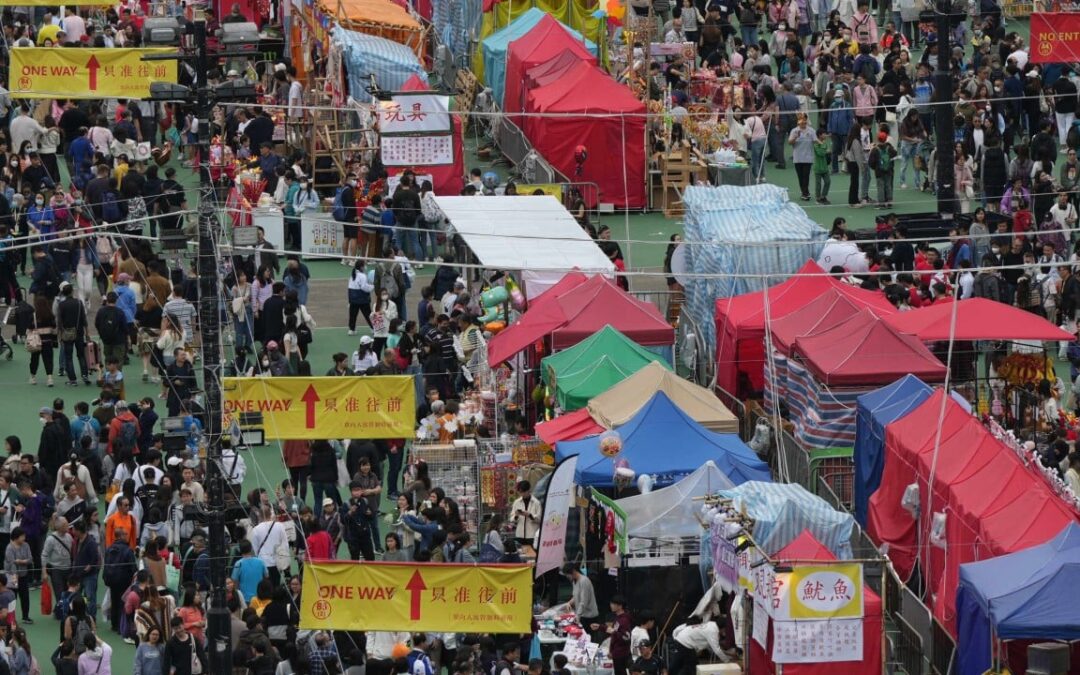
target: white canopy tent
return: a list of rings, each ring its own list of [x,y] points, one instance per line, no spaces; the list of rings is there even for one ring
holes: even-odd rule
[[[577,269],[586,273],[600,273],[610,277],[614,275],[614,265],[554,196],[435,196],[433,200],[449,221],[451,230],[462,237],[479,262],[487,268],[520,271],[526,297],[531,298],[541,294],[568,272]]]
[[[627,537],[658,540],[670,540],[688,537],[699,537],[703,530],[700,514],[702,503],[693,499],[735,487],[734,483],[710,460],[682,480],[667,487],[651,492],[617,500],[616,504],[626,512]]]

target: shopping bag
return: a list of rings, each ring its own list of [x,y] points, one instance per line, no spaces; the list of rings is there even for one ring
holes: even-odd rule
[[[48,616],[53,614],[53,605],[51,585],[46,579],[41,586],[40,601],[40,609],[43,616]]]

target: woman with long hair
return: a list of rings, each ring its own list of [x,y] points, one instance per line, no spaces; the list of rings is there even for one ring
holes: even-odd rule
[[[390,322],[398,316],[397,307],[387,290],[382,289],[369,318],[372,328],[374,340],[373,350],[376,356],[380,357],[388,341]]]
[[[347,292],[349,309],[348,314],[348,335],[355,335],[357,314],[361,314],[370,327],[371,323],[370,317],[371,313],[371,294],[374,290],[374,286],[368,278],[366,270],[366,264],[364,260],[355,260],[348,283]]]
[[[47,378],[46,382],[48,387],[53,387],[54,349],[56,345],[56,321],[49,299],[43,294],[37,294],[34,299],[34,320],[33,329],[40,339],[41,350],[31,351],[29,384],[37,385],[37,375],[39,363],[43,363]]]
[[[193,584],[189,584],[184,587],[182,605],[176,611],[176,615],[182,619],[184,627],[199,643],[205,644],[205,633],[206,621],[201,606],[201,594]]]
[[[269,265],[263,264],[257,270],[256,277],[252,282],[251,304],[253,312],[254,325],[253,336],[256,341],[262,341],[262,332],[263,318],[261,314],[261,310],[264,302],[272,296],[274,280],[273,270]]]
[[[162,629],[155,625],[149,627],[141,638],[135,654],[133,669],[133,675],[168,675],[163,673],[164,639]]]
[[[176,609],[174,599],[169,595],[163,595],[158,592],[158,585],[151,583],[147,588],[144,601],[140,605],[135,614],[135,620],[136,632],[140,642],[147,642],[151,631],[158,628],[162,631],[161,638],[162,642],[167,641],[169,634],[171,618]]]
[[[230,290],[230,313],[233,318],[235,339],[234,346],[250,349],[253,345],[254,337],[254,313],[252,303],[252,285],[248,282],[246,270],[238,267],[235,271],[235,283]]]
[[[867,153],[861,139],[862,124],[853,124],[845,141],[846,164],[849,175],[849,186],[848,199],[850,208],[857,208],[862,207],[861,194],[868,192],[869,186],[860,186],[860,176],[863,167],[867,162]]]
[[[277,649],[279,654],[284,654],[290,642],[294,639],[299,621],[298,611],[291,601],[287,588],[282,584],[273,589],[271,600],[264,609],[260,617],[262,625],[268,636],[272,645]]]
[[[76,595],[69,603],[68,615],[65,619],[62,628],[63,640],[73,640],[76,652],[80,653],[84,650],[84,646],[78,643],[76,639],[79,634],[80,625],[85,625],[92,633],[96,632],[96,623],[93,617],[89,613],[86,600],[82,595]]]
[[[11,651],[9,662],[12,675],[29,675],[33,658],[30,644],[24,629],[20,628],[15,628],[11,633],[9,643],[9,647]]]

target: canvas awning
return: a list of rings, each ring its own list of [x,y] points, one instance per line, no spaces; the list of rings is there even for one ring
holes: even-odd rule
[[[621,499],[616,501],[626,514],[627,536],[659,540],[700,536],[702,529],[700,520],[701,502],[694,499],[714,494],[720,490],[735,487],[734,482],[718,468],[715,462],[708,460],[705,464],[681,480],[669,486],[647,493]]]
[[[590,400],[587,407],[593,418],[606,428],[613,428],[624,424],[634,417],[656,392],[662,391],[682,410],[693,419],[707,429],[720,433],[739,433],[739,419],[710,391],[681,377],[657,363],[651,363],[605,392]]]
[[[453,231],[460,235],[481,264],[488,268],[508,270],[530,270],[547,273],[557,278],[574,269],[613,276],[614,265],[555,197],[539,196],[462,197],[458,196],[434,196],[435,203],[447,218]]]
[[[924,341],[946,341],[951,339],[963,341],[992,340],[1018,340],[1071,341],[1075,336],[1065,331],[1039,316],[1004,303],[984,298],[972,298],[953,303],[938,303],[910,311],[895,313],[886,322],[901,332],[912,334]]]

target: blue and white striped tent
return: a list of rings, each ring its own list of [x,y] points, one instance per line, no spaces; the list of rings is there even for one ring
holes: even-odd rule
[[[704,187],[694,186],[686,188],[683,199],[686,211],[684,218],[684,239],[692,244],[687,245],[688,273],[721,275],[717,278],[693,279],[686,285],[686,309],[706,338],[711,351],[715,350],[715,303],[716,299],[757,291],[784,281],[809,259],[817,260],[828,232],[812,220],[800,206],[789,201],[787,188],[765,184],[745,187],[733,186]],[[758,278],[722,275],[763,275]],[[692,242],[715,242],[697,245]]]
[[[721,497],[732,499],[734,508],[740,510],[745,507],[747,515],[755,520],[753,535],[755,541],[767,555],[774,555],[807,529],[841,560],[850,559],[854,556],[850,542],[855,519],[849,514],[835,510],[824,500],[812,494],[798,484],[770,483],[751,481],[718,493]]]
[[[483,0],[434,0],[432,22],[435,30],[444,45],[448,47],[456,59],[467,55],[470,42],[479,38],[483,19]]]
[[[412,75],[418,75],[423,81],[427,82],[427,74],[412,50],[404,45],[382,38],[344,29],[336,25],[332,32],[332,39],[343,46],[343,59],[347,72],[350,95],[359,100],[364,100],[366,88],[371,85],[371,78],[373,75],[379,88],[391,91],[399,91]]]
[[[772,347],[772,358],[765,361],[765,399],[768,411],[773,409],[774,401],[781,400],[786,402],[790,419],[795,429],[795,437],[805,448],[852,447],[856,438],[856,399],[874,388],[870,387],[845,388],[831,387],[819,383],[796,356],[788,358]]]

